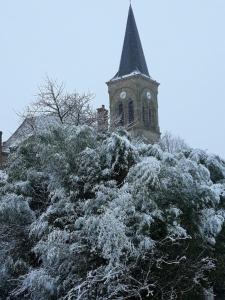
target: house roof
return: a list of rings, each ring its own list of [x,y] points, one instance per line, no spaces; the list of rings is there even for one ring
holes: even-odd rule
[[[25,118],[21,124],[15,132],[10,136],[8,140],[3,143],[3,150],[6,152],[10,152],[10,148],[12,148],[16,146],[20,143],[25,139],[30,136],[36,132],[42,131],[58,123],[57,119],[53,116],[49,115],[39,115],[41,116],[29,117]]]

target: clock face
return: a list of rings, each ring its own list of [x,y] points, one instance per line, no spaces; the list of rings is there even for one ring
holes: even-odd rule
[[[152,96],[150,91],[147,91],[146,95],[147,97],[147,99],[151,100]]]
[[[123,99],[125,99],[127,94],[125,91],[122,91],[120,94],[120,98]]]

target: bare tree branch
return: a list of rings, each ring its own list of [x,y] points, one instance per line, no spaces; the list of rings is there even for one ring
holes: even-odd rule
[[[70,93],[66,91],[64,83],[60,83],[47,77],[43,85],[39,87],[38,92],[36,96],[37,99],[29,106],[28,106],[23,114],[21,114],[22,118],[26,120],[27,123],[33,131],[35,129],[37,117],[52,117],[54,121],[62,124],[73,125],[84,125],[82,124],[93,125],[96,121],[96,114],[91,106],[91,102],[93,98],[93,94],[89,93],[85,93],[81,95],[76,92]]]

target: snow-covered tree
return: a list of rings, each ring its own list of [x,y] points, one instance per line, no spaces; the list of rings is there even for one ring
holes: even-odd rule
[[[192,149],[182,142],[170,137],[156,145],[148,145],[136,142],[122,129],[102,136],[89,126],[73,126],[57,125],[26,139],[11,156],[6,176],[2,177],[0,185],[0,221],[1,225],[0,268],[0,293],[4,299],[69,299],[91,300],[116,299],[200,299],[208,292],[222,293],[225,286],[224,256],[225,242],[224,236],[225,220],[225,162],[220,158],[200,150]]]

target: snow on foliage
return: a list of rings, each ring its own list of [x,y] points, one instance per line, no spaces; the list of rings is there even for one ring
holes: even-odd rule
[[[7,176],[5,172],[1,170],[0,171],[0,182],[5,181],[7,178]]]
[[[32,223],[33,220],[35,220],[35,215],[33,211],[31,210],[27,201],[24,200],[22,196],[18,196],[13,194],[9,194],[2,196],[0,204],[0,223],[3,224],[14,224],[15,220],[18,223],[26,225]]]
[[[22,294],[26,296],[27,295],[27,291],[29,291],[28,294],[32,299],[39,300],[51,299],[51,297],[55,294],[56,284],[55,280],[50,276],[46,273],[44,269],[40,269],[38,270],[34,270],[29,273],[22,281],[21,286],[13,292],[13,296],[18,296]]]
[[[97,133],[93,128],[86,126],[61,126],[56,126],[29,137],[11,153],[7,174],[0,172],[0,293],[3,299],[61,299],[99,300],[112,299],[197,299],[209,291],[222,294],[225,283],[225,163],[222,159],[201,150],[190,149],[182,140],[166,134],[158,144],[148,145],[133,141],[127,132],[122,129],[103,135]]]

